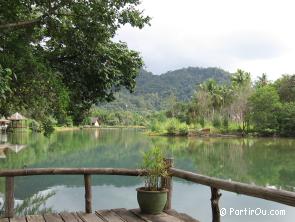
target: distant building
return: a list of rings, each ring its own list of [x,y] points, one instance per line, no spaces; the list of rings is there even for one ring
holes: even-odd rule
[[[8,120],[4,117],[3,116],[0,120],[0,130],[2,130],[6,131],[7,127],[8,128],[10,121]]]
[[[17,128],[27,128],[27,118],[26,118],[19,113],[18,112],[14,114],[9,117],[8,120],[10,120],[10,126],[12,129]]]
[[[99,121],[97,120],[100,120],[96,117],[92,117],[91,120],[91,126],[99,127],[100,125],[99,126]]]

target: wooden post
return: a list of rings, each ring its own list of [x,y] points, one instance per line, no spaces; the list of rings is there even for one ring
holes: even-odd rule
[[[6,177],[5,188],[5,217],[10,218],[12,218],[14,215],[14,177]]]
[[[167,202],[165,206],[165,210],[167,210],[171,209],[172,197],[173,186],[172,185],[172,176],[170,175],[165,178],[162,178],[161,183],[162,188],[164,188],[168,189],[167,200]],[[173,158],[166,158],[164,160],[166,164],[166,165],[168,172],[170,168],[173,167]]]
[[[85,212],[88,213],[92,213],[92,198],[91,181],[91,175],[89,174],[84,174],[84,178],[85,192]]]
[[[215,222],[220,222],[220,213],[219,204],[219,200],[221,196],[220,192],[219,194],[219,189],[215,188],[216,187],[211,187],[211,200],[212,216],[212,221]]]

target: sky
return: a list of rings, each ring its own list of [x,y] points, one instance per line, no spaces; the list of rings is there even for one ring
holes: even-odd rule
[[[145,14],[152,17],[151,26],[147,26],[141,30],[133,28],[127,25],[120,29],[115,39],[126,42],[130,48],[140,52],[145,62],[145,69],[157,75],[168,71],[190,66],[207,67],[218,67],[234,73],[239,68],[249,72],[254,79],[265,72],[272,81],[278,78],[283,74],[295,74],[295,0],[289,0],[167,0],[142,0],[141,8]]]

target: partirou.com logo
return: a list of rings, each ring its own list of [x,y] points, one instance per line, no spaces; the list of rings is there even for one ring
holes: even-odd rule
[[[239,209],[231,208],[227,209],[225,208],[221,208],[220,211],[220,215],[223,216],[285,216],[286,214],[286,210],[282,209],[270,209],[254,208],[256,209],[248,208]]]

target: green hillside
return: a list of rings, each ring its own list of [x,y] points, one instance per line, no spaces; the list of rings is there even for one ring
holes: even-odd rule
[[[155,75],[142,69],[136,80],[136,88],[134,93],[130,94],[126,89],[116,94],[116,101],[106,104],[99,104],[98,106],[102,108],[118,110],[131,110],[135,111],[158,110],[163,109],[169,105],[173,101],[171,100],[185,101],[190,99],[196,89],[196,86],[210,78],[214,79],[218,82],[228,82],[229,80],[230,73],[218,68],[208,68],[188,67],[158,75]]]

